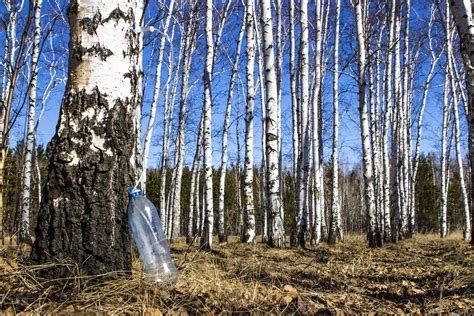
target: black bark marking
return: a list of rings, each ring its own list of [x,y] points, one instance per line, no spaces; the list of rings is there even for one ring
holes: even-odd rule
[[[92,19],[87,17],[82,19],[80,22],[81,27],[90,35],[92,35],[96,34],[96,31],[98,27],[101,22],[101,16],[102,18],[100,11],[98,11],[93,17]]]
[[[106,61],[109,56],[113,55],[112,51],[110,49],[103,47],[98,43],[92,46],[93,47],[86,48],[81,45],[81,43],[76,41],[76,42],[73,46],[72,56],[78,61],[82,61],[84,56],[86,55],[91,56],[99,56],[102,61]]]

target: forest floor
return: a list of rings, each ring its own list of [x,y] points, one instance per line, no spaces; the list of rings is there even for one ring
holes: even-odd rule
[[[260,244],[254,246],[238,244],[234,238],[226,246],[218,246],[210,253],[199,251],[198,247],[179,243],[172,244],[172,253],[180,272],[179,280],[175,288],[167,289],[147,286],[144,282],[139,261],[135,260],[133,275],[115,278],[79,277],[51,280],[41,279],[36,272],[45,267],[23,265],[21,251],[14,247],[0,247],[0,314],[13,314],[21,312],[69,314],[75,312],[118,314],[139,313],[146,315],[158,315],[167,312],[184,314],[198,312],[211,314],[228,312],[321,314],[376,312],[403,314],[408,313],[419,314],[449,312],[474,313],[474,247],[463,241],[458,233],[441,241],[436,235],[418,235],[412,239],[386,245],[379,249],[368,249],[363,236],[348,236],[344,242],[332,247],[323,244],[316,248],[302,249],[272,249]]]

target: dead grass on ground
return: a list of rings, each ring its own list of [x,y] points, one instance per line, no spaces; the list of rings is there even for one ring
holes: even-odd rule
[[[172,245],[172,253],[180,272],[178,284],[172,289],[148,286],[144,281],[139,261],[135,260],[133,275],[120,274],[87,277],[79,276],[75,265],[68,265],[74,277],[53,280],[41,278],[38,272],[50,266],[34,266],[23,264],[25,257],[20,249],[13,247],[6,247],[0,250],[0,312],[9,313],[27,312],[38,313],[69,313],[73,312],[122,313],[138,313],[153,315],[168,312],[185,312],[219,313],[233,312],[272,313],[296,313],[307,314],[345,312],[424,313],[457,312],[474,312],[474,249],[457,234],[441,241],[436,235],[419,235],[412,239],[389,245],[379,249],[368,249],[363,236],[349,236],[346,241],[335,247],[324,245],[306,249],[272,249],[260,244],[254,246],[237,243],[233,238],[228,245],[218,246],[209,253],[201,251],[195,246],[178,243]]]

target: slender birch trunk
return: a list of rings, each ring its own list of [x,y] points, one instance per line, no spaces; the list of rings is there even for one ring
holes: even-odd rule
[[[313,78],[312,107],[312,124],[313,128],[312,133],[312,140],[314,180],[313,198],[315,199],[313,212],[315,219],[313,230],[313,242],[318,245],[321,240],[322,213],[323,211],[322,206],[323,190],[321,173],[322,173],[320,154],[320,117],[320,89],[322,73],[321,72],[321,60],[322,36],[321,32],[322,26],[322,7],[321,0],[316,0],[315,3],[316,7],[315,11],[316,17],[316,43],[314,59],[315,57],[315,70]]]
[[[458,166],[460,186],[461,186],[461,195],[463,203],[464,214],[463,235],[463,239],[467,241],[470,240],[471,229],[470,224],[469,204],[465,182],[464,175],[464,169],[460,145],[461,141],[460,130],[460,123],[458,109],[459,104],[454,72],[454,57],[452,45],[451,25],[448,18],[449,14],[447,14],[447,21],[446,36],[447,40],[446,51],[447,49],[448,74],[450,81],[452,93],[453,103],[454,124],[455,140],[456,158]]]
[[[393,193],[391,189],[392,170],[390,165],[389,142],[390,125],[393,119],[392,102],[393,104],[392,91],[392,75],[393,47],[395,27],[395,0],[391,0],[391,11],[387,12],[388,36],[387,44],[388,46],[385,69],[385,108],[383,120],[382,135],[383,143],[382,147],[383,161],[383,173],[384,177],[383,182],[383,204],[384,230],[383,241],[386,242],[392,241],[391,207],[391,199]]]
[[[246,126],[245,155],[244,178],[244,219],[243,232],[241,236],[242,242],[251,243],[255,243],[255,223],[254,208],[253,185],[253,135],[254,131],[253,126],[255,90],[254,76],[255,56],[255,43],[253,19],[254,12],[254,5],[253,0],[247,0],[246,7],[246,53],[247,57],[246,72],[247,91],[246,104],[246,118],[245,116]]]
[[[227,167],[228,135],[232,105],[235,82],[237,78],[241,48],[246,22],[246,17],[244,16],[240,30],[233,64],[231,77],[230,79],[224,123],[222,138],[222,150],[220,172],[219,186],[218,223],[218,229],[219,243],[227,243],[227,237],[224,226],[224,205],[225,183]]]
[[[25,51],[26,47],[27,37],[33,16],[33,5],[29,4],[28,14],[19,45],[16,42],[17,13],[22,11],[24,3],[22,0],[16,10],[14,9],[15,1],[7,1],[6,6],[10,14],[9,29],[6,33],[6,43],[8,43],[8,35],[10,35],[10,49],[8,61],[9,65],[9,70],[5,71],[2,90],[2,97],[0,107],[0,192],[0,236],[2,244],[4,244],[4,229],[3,225],[4,203],[3,199],[4,189],[4,175],[5,163],[8,151],[8,143],[10,115],[14,97],[14,93],[20,70],[22,66]]]
[[[459,35],[461,42],[461,52],[463,57],[466,76],[466,83],[468,94],[469,105],[468,110],[469,141],[468,145],[469,151],[470,169],[471,207],[470,205],[471,217],[471,227],[474,227],[474,203],[471,202],[474,201],[474,143],[472,140],[474,133],[474,67],[472,66],[474,63],[474,27],[471,1],[467,0],[454,0],[450,2],[450,7]],[[474,244],[474,234],[471,234],[471,243]]]
[[[309,108],[309,61],[308,36],[309,32],[308,27],[308,0],[302,0],[300,3],[300,26],[301,30],[300,39],[300,58],[299,62],[300,66],[301,94],[300,109],[301,117],[300,121],[301,127],[301,135],[298,137],[299,141],[298,148],[300,149],[298,154],[297,187],[297,210],[294,221],[296,230],[293,234],[292,243],[293,246],[297,244],[304,247],[307,233],[308,221],[308,185],[309,167],[310,137],[308,120]]]
[[[29,106],[27,124],[27,136],[23,170],[21,213],[21,221],[19,235],[19,242],[26,242],[31,244],[30,229],[30,208],[31,202],[30,198],[31,192],[32,166],[32,161],[35,150],[35,119],[36,97],[38,70],[38,62],[40,50],[41,28],[41,16],[42,0],[34,0],[34,35],[33,44],[32,63],[31,67],[32,71],[28,94]]]
[[[212,114],[212,97],[211,93],[212,79],[212,70],[214,54],[214,44],[212,30],[213,0],[206,0],[205,30],[206,36],[206,55],[204,73],[204,88],[203,121],[204,135],[203,139],[204,153],[204,194],[205,200],[204,225],[201,240],[201,245],[203,248],[210,249],[212,248],[212,238],[214,218],[213,209],[213,183],[212,175],[213,171],[212,162],[212,140],[211,136]]]
[[[256,22],[256,14],[254,14],[254,19],[255,33],[256,41],[258,49],[258,75],[259,89],[261,112],[262,131],[261,135],[262,153],[261,171],[262,175],[261,205],[262,215],[262,242],[267,243],[268,241],[268,214],[266,188],[267,184],[266,167],[266,157],[265,153],[266,147],[266,129],[265,125],[266,120],[265,107],[265,91],[264,87],[263,64],[263,50],[260,38],[258,26]]]
[[[373,164],[370,147],[370,140],[368,119],[366,97],[366,61],[365,24],[365,20],[362,14],[363,8],[368,4],[363,0],[359,0],[354,2],[356,22],[358,49],[358,58],[359,74],[358,78],[359,92],[359,108],[363,157],[364,192],[365,197],[364,201],[367,208],[368,225],[367,230],[369,245],[370,248],[382,246],[380,233],[377,228],[375,220],[375,205],[373,179],[372,174]]]
[[[283,248],[285,245],[285,240],[282,213],[282,203],[280,193],[280,180],[281,174],[280,170],[278,146],[278,109],[278,91],[276,82],[275,63],[273,36],[273,27],[270,0],[260,0],[262,13],[262,21],[263,36],[266,97],[266,149],[265,149],[267,168],[266,167],[267,179],[266,187],[269,221],[269,229],[268,244],[272,247]]]
[[[201,117],[198,131],[198,135],[193,163],[191,173],[190,198],[190,206],[188,219],[187,236],[187,243],[193,242],[196,231],[196,225],[200,220],[200,216],[197,215],[200,211],[198,202],[195,210],[195,195],[197,195],[198,197],[196,200],[199,200],[199,194],[199,189],[195,192],[196,183],[200,181],[198,173],[202,153],[203,127],[203,114]]]
[[[448,162],[447,157],[447,149],[446,147],[448,134],[449,124],[449,76],[446,68],[445,74],[445,78],[443,100],[443,109],[442,130],[441,153],[441,162],[440,166],[441,170],[441,174],[440,211],[440,234],[441,238],[447,237],[447,193],[448,195],[447,182],[449,181],[449,177],[447,177]]]
[[[333,171],[332,178],[332,210],[329,234],[328,242],[335,245],[337,238],[343,239],[342,223],[339,200],[339,190],[338,179],[339,175],[338,154],[339,115],[338,107],[339,103],[339,33],[340,0],[336,0],[335,7],[334,36],[334,62],[333,85],[333,137],[332,160],[332,167]]]

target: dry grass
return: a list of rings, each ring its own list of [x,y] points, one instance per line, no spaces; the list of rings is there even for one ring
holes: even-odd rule
[[[474,312],[474,249],[455,234],[442,241],[436,235],[420,235],[412,239],[374,250],[368,249],[363,236],[349,236],[345,242],[335,247],[321,246],[309,249],[270,249],[261,244],[253,246],[240,244],[233,240],[228,245],[218,246],[210,253],[202,252],[195,246],[178,243],[172,245],[172,252],[180,271],[179,283],[170,290],[148,286],[144,283],[139,262],[135,262],[133,276],[117,274],[115,278],[102,276],[49,280],[40,278],[37,272],[47,266],[34,266],[22,265],[21,250],[10,247],[0,251],[0,312],[68,313],[75,312],[158,314],[162,312],[185,312],[220,313],[224,312],[281,313],[300,313],[304,314],[344,312],[348,313],[377,311],[387,313],[405,313]]]

